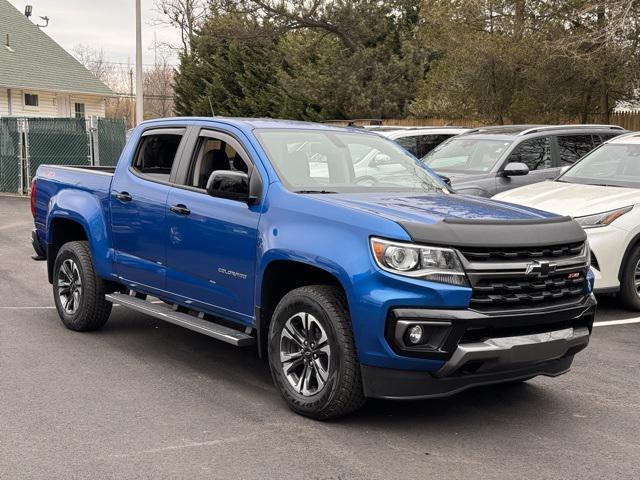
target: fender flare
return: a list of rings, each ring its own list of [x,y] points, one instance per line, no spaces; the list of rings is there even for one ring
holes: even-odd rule
[[[107,279],[111,276],[113,252],[110,241],[110,234],[105,216],[104,206],[95,195],[85,191],[72,189],[63,189],[50,199],[46,222],[46,241],[48,253],[53,246],[54,222],[60,219],[74,222],[81,226],[87,238],[94,263],[94,267],[98,276]],[[50,270],[55,262],[55,255],[48,255]]]

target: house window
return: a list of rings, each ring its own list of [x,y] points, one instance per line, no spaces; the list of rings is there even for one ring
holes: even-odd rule
[[[85,118],[85,104],[83,103],[75,103],[75,118]]]
[[[24,93],[24,105],[27,107],[38,107],[39,105],[39,99],[37,94]]]

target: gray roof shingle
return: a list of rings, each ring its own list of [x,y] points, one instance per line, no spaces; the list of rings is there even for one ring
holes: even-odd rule
[[[5,87],[39,90],[47,90],[108,96],[113,96],[114,92],[98,79],[72,56],[6,0],[0,0],[0,86]],[[5,47],[8,33],[11,50]]]

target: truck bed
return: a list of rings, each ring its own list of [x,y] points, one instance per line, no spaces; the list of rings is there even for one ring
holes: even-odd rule
[[[53,196],[60,200],[72,190],[79,193],[85,193],[82,197],[75,196],[76,199],[83,198],[85,202],[91,196],[104,205],[105,212],[108,208],[108,200],[111,183],[116,167],[68,166],[42,165],[37,170],[35,179],[36,183],[35,221],[38,234],[44,238],[44,232],[49,202]]]

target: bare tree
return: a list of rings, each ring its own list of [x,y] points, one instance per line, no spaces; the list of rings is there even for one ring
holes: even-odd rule
[[[97,78],[104,83],[108,84],[113,73],[113,65],[106,60],[104,52],[102,49],[97,50],[81,43],[75,46],[72,52],[76,59],[81,63]]]
[[[191,42],[197,29],[201,26],[206,16],[208,9],[206,0],[156,0],[155,6],[155,10],[158,16],[151,22],[156,25],[168,25],[178,29],[180,33],[181,44],[178,48],[184,54],[188,54],[191,50]],[[171,48],[176,49],[176,45],[167,45]]]
[[[173,115],[174,106],[173,95],[173,86],[174,68],[168,63],[166,55],[161,55],[157,59],[153,67],[145,71],[144,78],[145,111],[145,116],[152,118],[161,117],[165,117]]]

